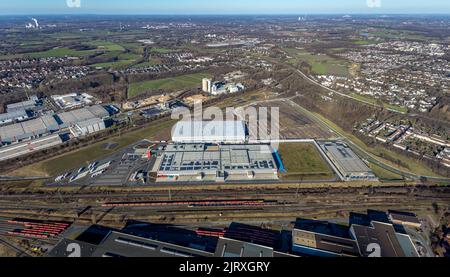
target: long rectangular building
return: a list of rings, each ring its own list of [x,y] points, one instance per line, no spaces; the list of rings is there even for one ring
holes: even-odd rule
[[[245,122],[241,121],[180,121],[174,126],[172,137],[172,141],[176,143],[232,143],[234,144],[239,143],[244,143],[246,140],[246,131]]]
[[[319,143],[321,149],[332,163],[336,167],[340,174],[339,175],[346,181],[377,180],[377,178],[373,172],[345,143],[339,142],[326,142],[324,143]]]
[[[298,219],[292,232],[292,252],[306,256],[332,257],[341,256],[382,257],[418,257],[419,255],[414,243],[409,235],[402,230],[398,230],[396,224],[388,219],[387,214],[379,211],[368,211],[368,215],[360,214],[352,214],[348,226],[322,221]]]
[[[78,137],[83,136],[97,132],[106,129],[105,123],[103,119],[97,118],[93,118],[87,120],[76,123],[73,126],[69,127],[70,131],[74,137]]]
[[[157,158],[153,170],[157,175],[157,182],[184,181],[213,181],[222,182],[230,180],[274,180],[278,179],[278,171],[271,146],[266,144],[254,145],[220,145],[198,144],[173,144],[167,146],[165,150],[161,156]]]
[[[71,111],[61,113],[57,115],[58,120],[63,128],[67,128],[74,124],[88,120],[92,119],[97,118],[103,119],[111,115],[105,108],[100,105],[95,105],[93,106],[87,107]]]
[[[418,257],[418,252],[414,245],[414,243],[408,235],[396,232],[393,225],[388,223],[372,221],[369,227],[355,224],[351,226],[351,233],[358,245],[361,256],[366,257]]]
[[[23,121],[28,119],[29,117],[28,113],[23,109],[19,109],[5,113],[0,114],[0,125]]]
[[[354,257],[359,256],[359,251],[356,243],[350,236],[349,228],[344,226],[339,225],[323,221],[308,220],[304,219],[298,219],[292,232],[292,244],[293,252],[307,256],[332,257]]]
[[[54,115],[44,115],[34,119],[10,125],[2,126],[0,128],[0,143],[7,144],[35,138],[55,132],[59,130],[71,127],[73,125],[80,124],[84,126],[87,122],[100,121],[110,116],[110,112],[100,105],[96,105]],[[23,112],[19,114],[23,117]]]
[[[56,135],[51,135],[33,140],[19,143],[8,146],[2,147],[0,149],[0,161],[2,161],[15,158],[23,155],[30,154],[37,151],[47,149],[59,145],[63,143],[63,141],[59,135],[55,134]]]
[[[7,112],[14,112],[18,110],[27,110],[35,108],[37,104],[38,100],[39,99],[35,96],[31,96],[29,100],[24,101],[11,104],[8,104],[6,108]]]
[[[19,142],[25,140],[39,137],[43,135],[51,133],[59,130],[59,125],[53,116],[49,115],[45,115],[38,118],[31,120],[6,126],[0,127],[0,142],[8,144],[8,143]]]

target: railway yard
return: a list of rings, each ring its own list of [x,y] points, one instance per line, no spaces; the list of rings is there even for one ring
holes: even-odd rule
[[[270,188],[262,186],[258,188],[250,189],[237,186],[219,190],[215,189],[161,190],[163,189],[126,191],[114,190],[109,191],[89,188],[75,190],[71,192],[56,190],[52,193],[18,192],[3,193],[0,199],[0,237],[20,246],[24,239],[48,247],[55,244],[64,236],[63,232],[48,236],[31,236],[16,230],[23,228],[23,224],[12,219],[21,218],[71,223],[67,233],[71,233],[70,229],[97,224],[120,228],[129,220],[185,226],[213,228],[225,226],[228,222],[242,222],[255,225],[268,224],[273,228],[280,230],[289,226],[299,217],[321,219],[346,217],[350,211],[363,211],[369,209],[387,209],[412,211],[420,215],[431,214],[434,205],[446,209],[450,200],[450,186],[425,186],[397,184],[389,186],[351,186],[314,188],[308,185],[289,188]],[[27,232],[32,235],[40,233]]]
[[[450,249],[450,174],[441,164],[449,152],[448,122],[447,75],[440,53],[449,49],[447,44],[404,44],[405,50],[397,50],[398,42],[380,36],[381,30],[395,30],[408,19],[378,22],[383,29],[376,29],[378,19],[348,19],[349,15],[339,19],[305,18],[276,20],[194,19],[176,21],[124,18],[122,23],[108,18],[93,25],[91,21],[57,18],[56,30],[46,23],[40,27],[36,18],[21,32],[18,25],[1,31],[15,41],[0,46],[5,93],[0,109],[0,256],[34,257],[76,255],[67,245],[79,243],[89,248],[87,256],[170,256],[187,257],[191,255],[256,257],[275,256],[371,256],[369,245],[380,245],[380,256],[446,256],[450,251],[439,252],[438,241],[447,243],[442,249]],[[436,148],[419,147],[435,154],[431,160],[406,155],[394,143],[402,129],[385,129],[387,120],[394,126],[414,127],[420,136],[440,142]],[[424,48],[437,50],[429,65],[443,68],[424,72],[441,81],[432,85],[417,77],[415,64],[402,65],[412,56],[426,55]],[[393,140],[382,144],[361,134],[361,119]],[[398,98],[396,92],[409,80],[422,80],[425,84],[408,87],[415,96]],[[380,75],[388,77],[374,81],[365,77],[368,67],[392,67]],[[387,76],[398,74],[397,62],[405,79],[399,85]],[[376,55],[388,58],[391,51],[398,61],[393,63],[375,59]],[[372,48],[376,66],[361,55]],[[59,82],[52,81],[57,67],[64,76]],[[230,230],[232,225],[247,225],[242,232]],[[424,34],[437,27],[431,25],[417,33]]]

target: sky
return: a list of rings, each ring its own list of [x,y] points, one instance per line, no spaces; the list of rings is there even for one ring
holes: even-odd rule
[[[450,14],[450,0],[0,0],[0,14],[108,14],[200,14],[323,14],[334,13],[343,14],[366,13],[387,14],[391,13],[404,14],[426,14],[431,13]]]

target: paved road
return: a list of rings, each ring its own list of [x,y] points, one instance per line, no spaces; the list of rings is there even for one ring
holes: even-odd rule
[[[4,176],[0,176],[0,181],[25,181],[42,180],[46,180],[50,178],[46,177],[20,177]]]
[[[290,99],[282,99],[287,102],[292,106],[300,110],[312,120],[325,128],[330,129],[341,137],[345,139],[345,141],[352,149],[352,150],[362,158],[384,169],[397,174],[413,180],[420,180],[424,178],[430,181],[445,182],[450,183],[450,178],[429,176],[423,176],[401,170],[397,168],[383,162],[368,152],[358,145],[354,143],[350,140],[342,133],[337,130],[333,127],[329,125],[317,116],[304,108]]]
[[[387,108],[384,106],[369,102],[352,96],[332,89],[327,87],[316,81],[300,70],[296,68],[291,65],[285,63],[281,63],[278,61],[274,59],[270,59],[270,61],[276,63],[289,67],[300,75],[305,79],[318,86],[328,91],[339,95],[343,97],[348,98],[361,103],[375,107],[380,108],[386,109],[392,112],[402,114],[408,114],[394,109]]]
[[[328,91],[339,95],[343,97],[349,98],[351,99],[374,107],[386,109],[392,112],[402,114],[407,114],[407,113],[396,110],[395,109],[387,108],[384,106],[369,102],[362,99],[356,98],[350,95],[343,93],[337,91],[327,87],[314,80],[305,74],[301,71],[297,69],[296,70],[297,74],[298,73],[304,78],[316,85]]]

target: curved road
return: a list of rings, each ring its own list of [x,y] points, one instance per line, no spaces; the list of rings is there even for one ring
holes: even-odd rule
[[[309,116],[311,120],[326,128],[333,130],[337,134],[343,138],[345,138],[346,143],[362,158],[382,168],[402,176],[415,180],[420,180],[424,178],[431,181],[444,182],[450,183],[450,178],[430,176],[423,176],[401,170],[397,168],[383,162],[378,159],[358,145],[351,141],[350,139],[346,138],[345,134],[341,133],[337,130],[309,111],[301,106],[290,99],[280,99],[280,100],[289,102],[290,105],[295,107],[300,110],[305,114]]]

